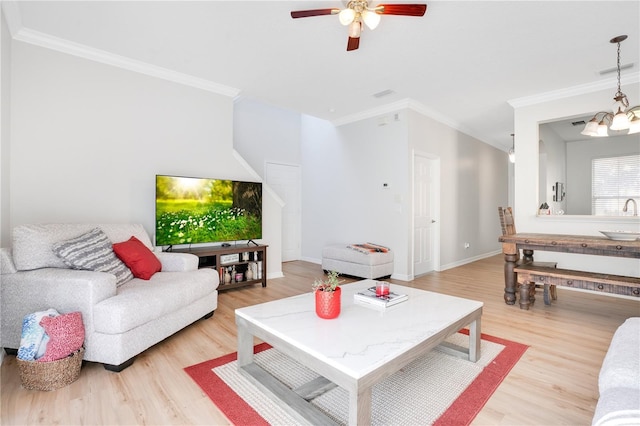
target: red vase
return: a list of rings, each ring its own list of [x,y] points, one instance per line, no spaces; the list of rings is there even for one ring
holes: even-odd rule
[[[327,319],[333,319],[339,316],[341,308],[341,288],[337,287],[334,291],[315,291],[315,299],[316,313],[320,318]]]

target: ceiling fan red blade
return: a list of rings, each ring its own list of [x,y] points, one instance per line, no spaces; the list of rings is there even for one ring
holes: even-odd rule
[[[291,18],[300,18],[318,16],[336,14],[340,12],[340,9],[330,8],[332,9],[317,9],[309,10],[295,11],[291,11]]]
[[[427,4],[383,4],[376,7],[377,13],[387,15],[419,16],[424,16],[427,8]]]
[[[348,38],[347,51],[350,51],[355,50],[359,48],[359,44],[360,38],[354,38],[350,37]]]

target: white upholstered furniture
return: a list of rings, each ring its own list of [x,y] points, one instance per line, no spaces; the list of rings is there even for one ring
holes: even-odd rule
[[[199,319],[211,316],[217,307],[218,274],[213,269],[198,269],[198,257],[183,253],[155,253],[162,265],[162,271],[154,274],[150,280],[135,278],[117,287],[115,274],[69,269],[52,251],[53,243],[76,237],[99,226],[113,243],[125,241],[134,236],[150,249],[154,249],[149,237],[141,224],[45,224],[19,226],[13,229],[13,245],[11,249],[3,248],[0,253],[1,265],[1,346],[7,349],[17,349],[20,344],[22,320],[26,314],[53,308],[62,313],[81,311],[85,328],[85,360],[103,363],[108,370],[119,371],[131,364],[136,355]]]
[[[599,375],[599,389],[600,395],[593,418],[592,426],[607,426],[640,425],[640,317],[634,317],[628,319],[616,330],[604,359]]]
[[[338,272],[342,275],[346,275],[368,279],[373,279],[391,276],[393,272],[393,264],[394,258],[392,250],[385,253],[380,252],[370,253],[363,253],[348,247],[348,244],[336,244],[325,246],[322,251],[322,268],[326,271],[334,271]]]

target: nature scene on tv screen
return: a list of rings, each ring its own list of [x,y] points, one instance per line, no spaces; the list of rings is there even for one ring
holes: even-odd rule
[[[168,176],[156,176],[156,245],[169,245],[261,239],[262,187],[261,183]]]

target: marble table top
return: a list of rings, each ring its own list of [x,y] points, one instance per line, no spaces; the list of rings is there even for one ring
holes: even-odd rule
[[[465,299],[399,285],[391,284],[391,291],[408,294],[408,300],[382,310],[357,304],[353,300],[353,294],[375,285],[375,280],[364,280],[355,283],[342,285],[342,306],[339,318],[329,320],[319,318],[315,312],[314,293],[309,293],[242,308],[236,310],[236,315],[257,326],[300,350],[309,354],[349,376],[357,379],[384,365],[394,358],[433,336],[475,311],[482,309],[482,302]]]

